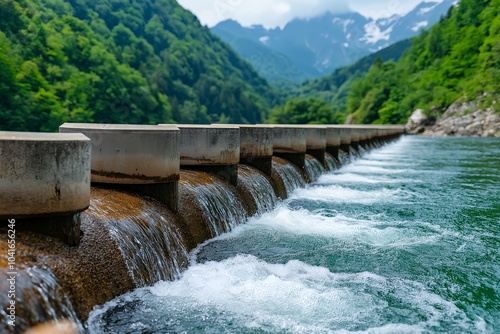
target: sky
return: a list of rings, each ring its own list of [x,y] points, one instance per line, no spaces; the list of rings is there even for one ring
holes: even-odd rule
[[[244,26],[250,26],[256,24],[261,24],[267,28],[282,27],[294,18],[309,18],[317,16],[329,11],[335,14],[351,11],[356,11],[365,16],[374,18],[387,17],[396,14],[405,14],[423,0],[299,0],[177,0],[180,5],[194,13],[203,24],[211,27],[222,21],[229,19],[235,20]]]

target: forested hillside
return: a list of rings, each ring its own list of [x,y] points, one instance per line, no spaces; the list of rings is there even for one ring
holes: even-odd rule
[[[404,51],[409,48],[411,44],[411,40],[404,40],[377,52],[367,56],[359,60],[353,64],[336,70],[331,74],[322,78],[306,80],[300,87],[292,88],[285,92],[285,99],[289,101],[285,106],[277,106],[271,112],[269,119],[269,123],[280,123],[287,119],[293,123],[343,123],[347,117],[347,97],[353,83],[357,79],[363,78],[369,70],[376,59],[381,59],[382,61],[397,60],[401,57]],[[304,113],[304,109],[309,111]]]
[[[357,123],[404,123],[415,108],[419,108],[438,114],[460,97],[465,97],[465,100],[477,100],[484,106],[500,110],[497,102],[500,91],[500,0],[461,0],[457,7],[452,7],[446,18],[414,40],[412,46],[398,62],[375,62],[366,76],[354,82],[348,97],[347,111],[352,115],[352,120]]]
[[[484,108],[490,107],[499,111],[500,107],[497,101],[500,94],[500,0],[461,0],[457,6],[451,7],[446,16],[437,24],[410,41],[403,41],[364,58],[354,64],[337,70],[329,76],[308,81],[298,88],[290,91],[286,96],[288,100],[286,105],[275,107],[271,112],[268,121],[274,123],[289,119],[305,123],[317,123],[344,122],[348,117],[350,122],[359,123],[405,123],[414,109],[421,108],[432,118],[437,117],[457,99],[462,98],[466,101],[476,100]]]
[[[301,70],[285,55],[268,47],[259,40],[260,34],[266,34],[262,27],[254,27],[254,29],[245,29],[238,22],[231,20],[226,20],[211,28],[211,32],[226,42],[243,58],[250,62],[259,74],[268,80],[269,83],[284,90],[291,86],[298,84],[306,80],[309,76],[307,73]]]
[[[95,0],[91,1],[73,0],[0,0],[0,130],[54,131],[64,121],[156,124],[162,122],[206,123],[213,122],[260,123],[266,116],[266,112],[276,97],[274,90],[253,69],[225,44],[203,27],[193,15],[179,6],[175,0]]]

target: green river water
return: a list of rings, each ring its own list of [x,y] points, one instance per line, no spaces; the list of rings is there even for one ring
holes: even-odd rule
[[[500,139],[404,137],[396,142],[369,153],[333,173],[324,175],[315,183],[296,191],[273,210],[235,228],[233,232],[218,237],[195,249],[191,266],[178,280],[140,289],[108,303],[91,314],[88,324],[90,332],[136,333],[346,333],[357,332],[380,333],[500,333]]]

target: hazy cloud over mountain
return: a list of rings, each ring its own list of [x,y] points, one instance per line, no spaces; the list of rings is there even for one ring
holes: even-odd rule
[[[193,12],[200,20],[204,25],[213,26],[219,22],[230,18],[239,22],[244,26],[249,26],[255,24],[261,24],[266,27],[271,28],[278,26],[283,26],[288,22],[295,18],[311,18],[322,14],[328,11],[335,14],[353,11],[359,12],[365,16],[374,18],[387,17],[397,14],[405,14],[423,0],[303,0],[281,0],[275,1],[261,0],[178,0],[179,4]],[[442,2],[438,0],[434,2]]]

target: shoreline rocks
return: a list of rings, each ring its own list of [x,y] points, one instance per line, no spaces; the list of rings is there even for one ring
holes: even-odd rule
[[[406,125],[406,132],[409,134],[421,134],[425,136],[469,136],[492,137],[500,137],[500,113],[496,112],[491,108],[484,110],[478,108],[476,102],[459,99],[447,108],[443,115],[434,119],[424,114],[423,110],[419,109],[415,110]]]

